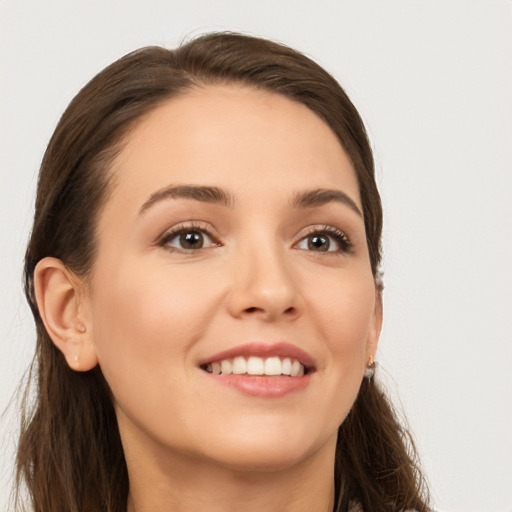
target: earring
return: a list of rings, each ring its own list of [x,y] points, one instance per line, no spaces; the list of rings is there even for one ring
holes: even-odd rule
[[[78,369],[79,365],[79,356],[80,355],[76,354],[73,359],[74,364]]]
[[[370,356],[370,358],[366,366],[366,370],[365,371],[364,376],[366,379],[371,380],[375,373],[377,363],[374,360],[373,356]]]
[[[86,331],[86,327],[82,324],[81,324],[77,326],[77,330],[81,333],[85,333]]]

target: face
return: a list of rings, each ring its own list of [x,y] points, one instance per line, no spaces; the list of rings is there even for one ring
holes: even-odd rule
[[[368,357],[374,355],[380,327],[380,315],[370,266],[357,180],[349,159],[329,127],[306,107],[276,94],[235,86],[211,86],[171,99],[135,126],[115,163],[113,189],[97,225],[98,255],[83,306],[99,362],[112,391],[123,441],[135,447],[148,446],[158,456],[188,456],[230,467],[281,467],[294,464],[334,444],[337,431],[356,398]]]

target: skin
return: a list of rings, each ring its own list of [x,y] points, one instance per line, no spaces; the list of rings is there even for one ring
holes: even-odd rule
[[[230,85],[199,88],[161,105],[131,131],[113,168],[114,186],[97,226],[98,252],[92,275],[86,284],[71,274],[59,261],[47,257],[36,268],[36,290],[42,316],[51,336],[75,371],[85,371],[99,364],[112,390],[130,477],[129,512],[164,511],[330,511],[333,507],[333,471],[337,429],[354,403],[368,359],[375,354],[381,326],[381,308],[369,262],[363,218],[347,204],[335,200],[315,207],[299,208],[290,205],[297,193],[315,189],[333,189],[345,193],[362,212],[357,181],[351,162],[330,128],[309,109],[280,95],[239,86]],[[308,352],[316,362],[307,388],[278,398],[253,397],[217,383],[198,364],[217,353],[251,341],[271,343],[283,340]],[[212,186],[223,189],[232,201],[227,205],[176,197],[147,202],[158,192],[175,185]],[[171,229],[191,227],[208,232],[203,249],[183,249],[177,236],[164,238]],[[347,252],[329,233],[330,251],[321,251],[307,243],[327,225],[343,232],[352,246]]]

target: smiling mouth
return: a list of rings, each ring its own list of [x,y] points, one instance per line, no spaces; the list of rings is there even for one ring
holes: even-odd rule
[[[247,357],[240,356],[229,359],[224,359],[201,365],[202,370],[215,375],[237,375],[260,376],[273,376],[302,377],[311,371],[296,359],[288,357],[280,357],[276,356],[270,357],[263,357],[253,356]]]

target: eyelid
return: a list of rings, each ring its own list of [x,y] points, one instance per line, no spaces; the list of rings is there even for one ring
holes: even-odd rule
[[[157,238],[156,245],[163,247],[171,251],[174,251],[187,253],[194,252],[194,249],[182,249],[168,245],[167,244],[175,237],[184,232],[197,231],[205,234],[212,240],[212,245],[208,247],[204,247],[196,250],[207,249],[213,247],[218,247],[222,245],[219,241],[214,229],[210,224],[200,221],[184,221],[169,228]]]
[[[154,244],[172,251],[188,253],[221,246],[223,245],[220,241],[215,229],[207,222],[191,220],[181,222],[169,228],[158,237]],[[340,249],[324,252],[318,251],[321,255],[333,255],[352,252],[354,246],[344,230],[334,226],[325,224],[323,225],[312,225],[305,228],[297,235],[297,239],[293,244],[294,248],[307,237],[314,234],[322,234],[335,239]],[[213,243],[209,246],[196,249],[182,249],[168,245],[169,242],[181,233],[195,231],[204,233]],[[317,251],[308,251],[312,253]]]
[[[353,251],[353,244],[345,231],[337,227],[330,225],[313,225],[307,227],[301,231],[296,242],[294,243],[294,247],[296,246],[306,238],[311,235],[316,234],[323,234],[335,238],[340,248],[339,250],[329,251],[321,252],[323,251],[308,251],[313,253],[317,252],[324,256],[328,255],[330,256],[343,253],[348,253]]]

